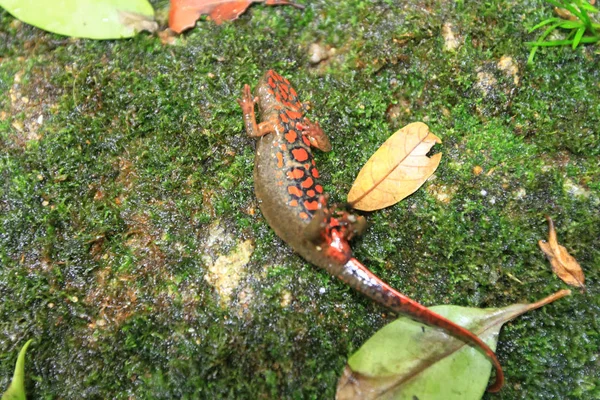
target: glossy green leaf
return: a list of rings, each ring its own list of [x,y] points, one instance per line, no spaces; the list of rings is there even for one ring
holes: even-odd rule
[[[97,39],[111,39],[131,37],[141,30],[155,31],[157,27],[154,17],[154,10],[147,0],[61,0],[57,1],[39,0],[0,0],[0,6],[4,8],[15,17],[27,23],[48,31],[68,36]]]
[[[374,335],[350,358],[338,385],[336,400],[362,399],[411,400],[415,399],[442,400],[461,400],[480,399],[486,388],[491,372],[491,363],[481,352],[437,329],[431,328],[403,316],[384,327]],[[482,309],[453,306],[435,306],[430,309],[477,334],[477,335],[495,350],[500,330],[503,324],[528,311],[570,294],[569,290],[563,290],[536,303],[512,305],[504,308]]]
[[[25,392],[24,379],[25,357],[26,352],[28,347],[33,340],[31,339],[24,344],[19,353],[15,367],[12,381],[5,393],[2,396],[1,400],[26,400]]]

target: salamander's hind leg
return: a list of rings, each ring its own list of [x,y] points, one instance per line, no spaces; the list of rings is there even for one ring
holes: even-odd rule
[[[318,208],[315,212],[309,224],[304,229],[304,237],[315,244],[318,245],[324,241],[324,237],[329,219],[332,217],[327,204],[329,196],[326,194],[320,196],[318,200]]]
[[[367,224],[366,220],[363,216],[352,214],[346,211],[341,211],[339,218],[342,225],[345,226],[344,236],[346,240],[350,241],[353,237],[362,235],[367,228]]]
[[[306,227],[304,231],[305,238],[317,245],[324,243],[329,243],[335,239],[346,241],[350,240],[354,237],[362,234],[366,228],[367,224],[364,217],[355,215],[343,210],[333,209],[328,207],[328,195],[323,195],[319,197],[319,206],[310,222]]]
[[[344,210],[332,209],[327,206],[328,196],[322,194],[318,201],[319,205],[310,222],[306,227],[304,233],[305,238],[316,246],[318,250],[323,252],[329,259],[334,260],[342,266],[352,257],[352,252],[348,242],[354,236],[361,233],[367,225],[364,217],[353,215]]]
[[[312,122],[305,117],[302,123],[297,123],[297,129],[301,130],[303,135],[307,137],[312,147],[318,148],[320,150],[326,152],[330,151],[332,147],[328,137],[322,130],[318,122]]]

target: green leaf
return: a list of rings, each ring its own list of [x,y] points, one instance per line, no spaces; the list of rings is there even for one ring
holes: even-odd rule
[[[564,8],[564,4],[561,3],[553,0],[547,0],[547,2],[548,2],[556,7],[560,8]]]
[[[577,31],[573,40],[572,48],[575,49],[577,49],[576,48],[580,42],[586,30],[585,27],[580,27]]]
[[[421,399],[436,400],[461,400],[480,399],[486,388],[491,372],[491,363],[481,352],[439,330],[431,328],[405,317],[402,317],[384,327],[373,336],[350,358],[342,376],[338,383],[336,400],[354,399],[405,400]],[[503,324],[528,311],[542,306],[569,294],[570,290],[563,290],[538,302],[530,304],[517,304],[502,308],[488,309],[469,308],[456,306],[434,306],[431,310],[470,330],[477,335],[494,350],[496,346],[499,332]]]
[[[4,8],[15,17],[27,23],[48,31],[68,36],[98,39],[111,39],[131,37],[141,30],[156,30],[157,25],[154,21],[154,10],[147,0],[62,0],[59,4],[46,0],[0,0],[0,6]]]
[[[24,379],[25,357],[26,351],[33,339],[30,339],[24,344],[19,353],[15,367],[12,381],[5,393],[2,396],[1,400],[26,400],[25,392]]]

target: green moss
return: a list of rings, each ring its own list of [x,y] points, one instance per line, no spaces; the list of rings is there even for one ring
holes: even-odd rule
[[[343,202],[355,176],[374,150],[392,133],[409,122],[423,119],[444,142],[434,148],[445,153],[435,178],[399,205],[367,215],[371,229],[354,243],[355,254],[393,286],[424,303],[488,307],[535,300],[563,287],[538,249],[537,241],[547,236],[546,213],[555,219],[560,242],[582,263],[589,289],[518,319],[503,329],[498,349],[508,380],[498,398],[592,398],[598,395],[600,379],[596,365],[600,303],[596,294],[600,259],[600,217],[597,212],[600,193],[598,56],[590,46],[577,49],[539,49],[534,66],[526,68],[528,27],[552,11],[544,3],[460,2],[408,3],[354,1],[349,3],[311,2],[305,10],[255,4],[237,21],[217,26],[204,20],[170,46],[147,33],[123,42],[74,40],[41,32],[0,12],[0,179],[0,294],[0,326],[4,336],[0,360],[0,386],[6,387],[20,341],[33,336],[39,344],[28,372],[27,392],[35,398],[331,398],[347,356],[393,316],[298,257],[276,237],[261,216],[252,190],[253,144],[244,134],[237,98],[244,83],[254,84],[264,71],[273,67],[288,77],[332,139],[334,152],[316,154],[325,187],[335,200]],[[229,308],[221,308],[217,294],[204,279],[208,262],[246,238],[256,242],[252,260]],[[336,48],[336,54],[316,67],[309,64],[308,46],[315,42]],[[454,51],[445,50],[442,26],[450,22],[462,45]],[[511,56],[519,79],[498,67],[502,56]],[[155,2],[164,14],[168,1]]]

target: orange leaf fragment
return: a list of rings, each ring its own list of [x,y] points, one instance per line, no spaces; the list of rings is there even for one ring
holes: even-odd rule
[[[348,201],[356,209],[367,211],[377,210],[394,204],[416,191],[433,173],[437,168],[440,162],[442,153],[438,153],[430,157],[426,155],[434,144],[441,143],[440,139],[429,131],[429,127],[420,121],[408,125],[393,134],[371,157],[360,171],[348,195]]]
[[[549,232],[548,241],[541,240],[538,242],[539,246],[549,260],[551,264],[553,272],[562,280],[569,285],[584,288],[584,282],[585,278],[581,267],[577,261],[567,252],[566,248],[557,243],[557,237],[553,221],[549,216],[546,216],[549,226]]]
[[[291,5],[297,8],[305,8],[302,6],[282,0],[171,0],[171,6],[169,14],[169,28],[177,33],[180,33],[189,28],[194,27],[195,23],[201,15],[208,15],[216,24],[220,24],[225,21],[237,19],[252,3],[259,2],[263,2],[267,5]]]

